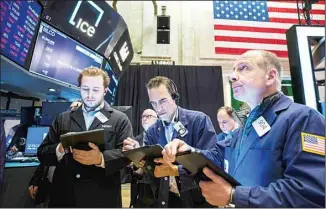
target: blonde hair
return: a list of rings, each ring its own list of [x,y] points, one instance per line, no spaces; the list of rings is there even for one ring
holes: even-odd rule
[[[86,68],[79,74],[78,79],[78,86],[80,87],[83,76],[102,76],[103,80],[103,84],[105,88],[109,86],[110,80],[110,79],[107,73],[101,69],[96,67],[91,66]]]

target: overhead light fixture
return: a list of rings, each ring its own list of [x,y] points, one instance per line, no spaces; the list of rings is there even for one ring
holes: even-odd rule
[[[51,92],[55,92],[57,90],[53,88],[51,88],[47,89]]]

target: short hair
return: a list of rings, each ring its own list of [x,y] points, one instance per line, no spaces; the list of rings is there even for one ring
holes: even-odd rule
[[[91,66],[86,68],[79,74],[78,79],[78,86],[80,87],[83,76],[102,76],[103,80],[103,84],[105,88],[109,86],[110,80],[110,79],[107,73],[103,70],[99,68]]]
[[[225,110],[230,117],[233,118],[233,115],[232,115],[234,111],[234,109],[228,106],[224,106],[220,107],[217,111],[217,115],[221,110]]]
[[[243,126],[244,124],[242,120],[240,119],[239,115],[236,110],[231,107],[227,106],[224,106],[220,107],[217,111],[217,115],[221,110],[225,110],[230,117],[237,123],[238,123],[239,126]]]
[[[153,88],[157,88],[161,85],[163,85],[167,88],[169,93],[171,96],[177,91],[172,83],[171,79],[168,78],[163,76],[156,76],[149,81],[146,86],[148,90],[152,89]]]
[[[281,90],[281,84],[283,76],[283,68],[281,63],[279,59],[276,54],[268,51],[262,50],[251,50],[247,52],[254,51],[255,51],[259,53],[261,57],[260,58],[255,60],[255,61],[259,68],[269,71],[268,70],[274,68],[276,69],[278,73],[277,82],[277,86],[278,90]]]

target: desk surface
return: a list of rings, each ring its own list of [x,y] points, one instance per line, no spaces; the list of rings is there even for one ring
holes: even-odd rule
[[[38,162],[6,162],[5,164],[5,168],[12,168],[27,167],[35,167],[39,166],[40,163]]]

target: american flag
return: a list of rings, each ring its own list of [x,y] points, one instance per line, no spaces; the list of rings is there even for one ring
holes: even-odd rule
[[[325,155],[325,137],[321,137],[308,134],[304,133],[302,133],[303,141],[303,150],[313,152],[319,154]]]
[[[261,49],[273,52],[280,57],[287,58],[288,56],[285,32],[293,25],[299,24],[296,1],[226,1],[214,0],[214,24],[215,46],[215,53],[220,57],[231,57],[234,55],[239,55],[250,49]],[[312,24],[317,24],[325,26],[325,5],[324,0],[320,0],[317,4],[313,4],[312,7],[311,14]],[[302,0],[299,0],[299,8],[302,14]],[[303,15],[299,16],[303,25],[304,21]]]

